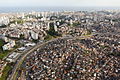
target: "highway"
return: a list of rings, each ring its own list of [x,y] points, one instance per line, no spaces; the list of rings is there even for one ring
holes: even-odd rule
[[[76,39],[80,38],[78,39],[82,38],[81,39],[90,37],[91,36],[86,37],[88,36],[75,37],[69,36],[65,36],[63,37],[56,38],[54,39],[43,43],[39,43],[30,49],[22,53],[22,55],[18,61],[17,59],[17,62],[12,70],[12,74],[10,76],[7,80],[17,80],[16,77],[16,73],[20,67],[24,60],[27,56],[28,55],[37,49],[41,47],[42,47],[50,42],[60,39],[66,39],[64,38],[72,39]]]
[[[19,62],[18,60],[14,67],[12,71],[12,75],[11,73],[10,78],[6,79],[9,80],[16,80],[15,76],[16,78],[15,74],[20,67],[20,66],[28,54],[32,53],[32,52],[40,47],[41,47],[46,44],[50,42],[54,41],[58,39],[60,39],[60,38],[57,38],[43,43],[39,43],[33,47],[26,51],[22,53],[22,55],[20,59],[19,58]],[[65,37],[61,37],[62,40],[62,38],[66,38]]]

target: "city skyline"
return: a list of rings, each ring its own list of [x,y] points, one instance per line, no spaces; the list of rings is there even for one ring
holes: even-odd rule
[[[0,1],[1,5],[0,6],[0,80],[119,80],[120,78],[120,20],[120,8],[119,4],[120,1],[116,0],[76,0],[42,0],[4,0]]]
[[[29,0],[31,1],[27,0],[1,0],[0,3],[1,3],[0,7],[41,7],[42,6],[47,7],[51,6],[62,7],[60,6],[65,7],[120,7],[120,0],[49,0],[51,1],[47,0]]]

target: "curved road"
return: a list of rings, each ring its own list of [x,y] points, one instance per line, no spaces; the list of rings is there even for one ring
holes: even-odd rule
[[[30,49],[24,52],[23,53],[23,54],[19,60],[16,64],[12,71],[12,74],[9,76],[11,77],[6,80],[16,80],[16,73],[17,71],[20,67],[22,63],[27,56],[28,55],[34,51],[35,50],[45,45],[45,44],[49,44],[48,43],[59,39],[63,39],[68,38],[68,39],[70,38],[74,39],[79,38],[80,39],[81,37],[81,39],[90,37],[91,36],[86,37],[86,36],[77,37],[65,36],[64,37],[60,37],[49,41],[43,43],[39,43]]]

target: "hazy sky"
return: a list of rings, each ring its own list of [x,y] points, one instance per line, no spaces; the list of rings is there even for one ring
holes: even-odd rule
[[[107,6],[114,7],[120,7],[120,0],[0,0],[0,7],[4,6],[2,7],[16,6],[24,6],[22,7],[27,6],[65,6],[63,7],[68,6],[81,6],[85,7],[90,6],[99,6],[97,7],[101,6],[105,7],[103,6],[109,7]]]

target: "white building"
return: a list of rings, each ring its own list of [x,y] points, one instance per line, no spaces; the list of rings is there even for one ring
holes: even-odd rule
[[[7,44],[3,46],[2,45],[3,50],[9,50],[9,45]]]
[[[33,43],[28,43],[24,45],[27,47],[32,46],[34,46],[37,44]]]
[[[15,46],[15,42],[16,41],[12,40],[9,42],[11,47],[14,47]]]
[[[51,29],[50,28],[50,23],[48,21],[47,26],[47,30]]]
[[[9,34],[10,37],[19,38],[20,38],[20,33],[13,33]]]
[[[36,33],[33,31],[31,31],[31,38],[37,40],[38,38],[38,33]]]
[[[20,51],[23,51],[27,48],[24,47],[22,47],[17,49]]]
[[[9,50],[15,46],[15,41],[14,40],[10,40],[10,42],[6,44],[3,46],[2,45],[3,50]]]
[[[70,25],[72,25],[73,24],[73,20],[71,18],[70,20]]]
[[[57,27],[54,21],[54,30],[57,31]]]
[[[6,60],[10,62],[15,62],[20,55],[20,53],[13,52],[11,55],[10,54]]]
[[[25,18],[25,14],[23,12],[22,14],[22,19],[24,19]]]
[[[8,17],[4,16],[0,18],[0,25],[7,25],[10,21]]]
[[[60,24],[60,22],[57,22],[57,26],[61,25]]]

